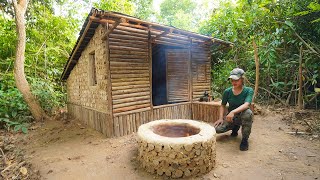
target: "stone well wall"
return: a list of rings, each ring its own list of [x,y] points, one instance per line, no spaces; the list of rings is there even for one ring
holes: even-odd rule
[[[172,178],[184,178],[204,174],[212,170],[215,165],[216,153],[216,142],[215,129],[211,126],[205,123],[191,120],[155,120],[157,121],[150,122],[139,127],[138,134],[139,153],[138,158],[143,169],[146,169],[148,172],[162,176],[166,176]],[[200,132],[186,137],[167,137],[154,133],[155,125],[167,123],[175,124],[179,123],[183,125],[188,124],[193,126],[199,128]]]

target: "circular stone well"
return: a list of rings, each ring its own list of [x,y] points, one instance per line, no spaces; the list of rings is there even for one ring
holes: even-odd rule
[[[154,174],[163,175],[173,178],[189,177],[207,173],[212,170],[215,165],[216,152],[215,148],[216,144],[216,133],[215,128],[206,123],[192,120],[179,119],[177,120],[156,120],[140,126],[138,130],[138,140],[139,148],[138,159],[140,162],[141,166],[149,172]]]

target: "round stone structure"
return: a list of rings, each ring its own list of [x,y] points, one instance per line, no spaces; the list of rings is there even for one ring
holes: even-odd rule
[[[215,166],[216,152],[216,133],[215,128],[206,123],[192,120],[180,119],[171,120],[167,119],[153,121],[142,125],[138,128],[138,143],[139,147],[138,152],[138,159],[142,167],[151,173],[172,178],[181,178],[200,175],[209,172]]]

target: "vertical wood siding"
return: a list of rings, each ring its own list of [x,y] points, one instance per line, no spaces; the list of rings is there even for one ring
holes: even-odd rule
[[[192,119],[196,120],[200,120],[205,122],[212,123],[218,120],[219,116],[219,111],[220,105],[218,104],[212,104],[215,102],[196,102],[192,104]]]
[[[106,114],[108,113],[101,112],[81,106],[73,104],[68,103],[68,114],[72,117],[78,119],[84,123],[86,125],[102,133],[108,137],[113,137],[114,135],[113,130],[113,126],[112,119],[109,118],[111,117]]]
[[[199,98],[203,95],[205,91],[207,91],[211,94],[210,90],[211,80],[211,71],[210,73],[211,67],[210,50],[208,47],[194,46],[191,50],[191,58],[192,66],[191,64],[192,72],[192,82],[193,96],[193,100],[198,101],[199,101]]]
[[[167,69],[167,98],[169,103],[176,102],[185,102],[190,100],[189,93],[189,80],[190,82],[189,75],[189,64],[190,62],[189,57],[189,53],[188,49],[166,49]]]
[[[191,113],[191,104],[189,103],[184,103],[182,104],[174,104],[163,107],[154,107],[153,112],[154,116],[154,120],[165,119],[190,119],[192,118]]]
[[[149,109],[134,111],[127,113],[120,113],[114,116],[114,136],[118,137],[121,136],[132,134],[132,133],[137,132],[139,126],[154,120],[163,119],[190,119],[192,118],[191,113],[191,104],[189,103],[180,103],[182,104],[167,105],[160,107],[154,107],[153,112]],[[153,113],[153,118],[151,118],[151,113]]]

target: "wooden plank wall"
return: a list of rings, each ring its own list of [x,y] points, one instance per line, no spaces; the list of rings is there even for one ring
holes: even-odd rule
[[[192,84],[193,96],[193,100],[198,101],[199,101],[199,98],[203,95],[205,91],[207,91],[211,94],[210,90],[211,80],[211,71],[210,73],[211,67],[210,51],[209,47],[194,45],[193,43],[193,47],[191,49],[191,58],[192,66],[191,64],[192,74]]]
[[[149,57],[148,30],[141,30],[133,28],[121,26],[118,26],[109,36],[110,62],[110,66],[112,90],[112,98],[113,114],[129,111],[150,107],[151,103],[150,102],[150,78]]]
[[[91,109],[77,105],[68,103],[67,105],[68,107],[68,114],[69,114],[74,118],[78,119],[84,123],[86,125],[102,133],[108,137],[113,137],[113,126],[114,125],[110,124],[111,120],[107,118],[109,118],[106,113],[100,112],[93,109]]]
[[[193,103],[192,106],[192,119],[196,120],[200,120],[205,122],[212,123],[218,120],[219,116],[219,110],[220,106],[219,105],[215,105],[203,103],[198,102],[200,103]]]

